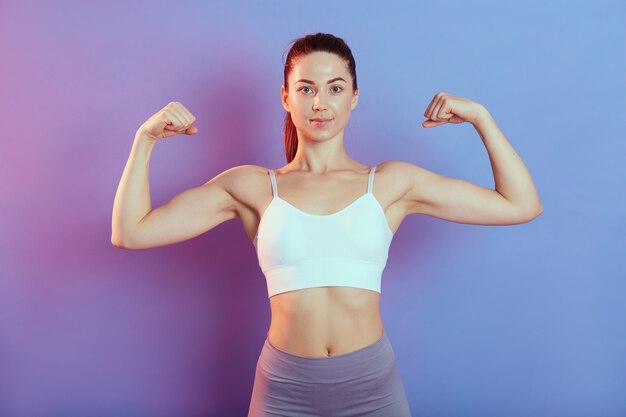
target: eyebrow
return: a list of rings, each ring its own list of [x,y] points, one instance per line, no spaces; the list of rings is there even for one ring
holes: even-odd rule
[[[342,81],[346,82],[343,78],[339,77],[337,77],[333,79],[327,81],[327,84],[329,84],[335,81],[341,80]],[[296,83],[301,82],[303,82],[311,84],[315,84],[313,81],[305,79],[301,79],[301,80],[296,81]]]

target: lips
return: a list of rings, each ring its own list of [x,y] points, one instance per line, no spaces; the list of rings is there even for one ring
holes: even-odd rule
[[[311,124],[316,127],[323,127],[327,125],[332,119],[311,119]]]

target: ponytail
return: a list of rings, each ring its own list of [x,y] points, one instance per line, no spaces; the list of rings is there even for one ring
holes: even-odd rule
[[[297,131],[295,126],[291,118],[291,113],[286,112],[284,124],[284,138],[285,154],[287,163],[291,162],[294,158],[296,154],[298,143]]]

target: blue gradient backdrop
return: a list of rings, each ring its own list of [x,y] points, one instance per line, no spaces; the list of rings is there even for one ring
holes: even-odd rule
[[[396,1],[154,2],[28,1],[6,0],[0,3],[0,341],[0,416],[13,417],[131,416],[136,417],[246,416],[257,359],[271,319],[266,289],[253,247],[237,218],[187,242],[148,250],[125,251],[110,244],[112,203],[138,125],[170,101],[179,100],[197,117],[198,135],[173,137],[159,143],[151,156],[150,179],[153,208],[235,165],[254,164],[275,168],[284,164],[280,96],[284,54],[293,38],[322,30],[345,38],[355,54],[361,95],[346,132],[345,145],[351,157],[368,164],[401,159],[436,172],[494,188],[488,156],[476,131],[468,124],[421,128],[424,109],[440,90],[481,102],[489,111],[530,170],[544,206],[544,213],[532,222],[513,226],[466,225],[418,215],[407,217],[394,238],[383,279],[382,314],[415,417],[614,417],[626,415],[625,120],[625,5],[623,1],[440,2]]]

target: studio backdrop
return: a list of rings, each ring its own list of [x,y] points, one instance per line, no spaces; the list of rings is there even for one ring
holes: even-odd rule
[[[275,169],[285,164],[282,130],[285,112],[280,103],[284,58],[292,40],[309,33],[331,33],[346,40],[355,56],[360,98],[344,134],[349,156],[370,166],[395,159],[494,189],[493,174],[483,142],[470,123],[422,128],[426,106],[438,91],[466,97],[484,105],[531,172],[545,211],[532,222],[508,226],[484,226],[455,223],[423,215],[408,215],[394,237],[382,281],[381,313],[415,417],[609,417],[626,415],[625,203],[625,2],[372,1],[264,2],[247,1],[108,2],[7,0],[0,3],[0,415],[10,417],[132,416],[137,417],[244,416],[248,409],[256,362],[271,320],[266,285],[252,244],[238,219],[226,222],[204,234],[178,244],[143,250],[124,250],[111,244],[111,218],[114,196],[138,126],[171,101],[181,101],[197,118],[198,135],[167,138],[155,146],[149,168],[152,207],[160,206],[184,190],[200,185],[232,166],[252,164]]]

